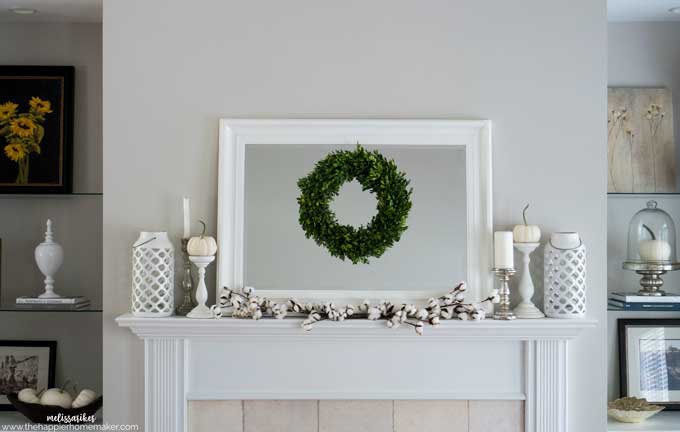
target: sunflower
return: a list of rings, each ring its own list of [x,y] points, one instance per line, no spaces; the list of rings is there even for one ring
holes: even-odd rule
[[[11,102],[7,102],[3,104],[0,104],[0,121],[4,121],[9,119],[14,116],[19,105]]]
[[[7,157],[12,160],[16,162],[20,161],[26,156],[26,152],[24,146],[19,143],[12,143],[5,146],[4,151]]]
[[[37,97],[32,97],[29,103],[32,110],[39,115],[43,115],[52,112],[51,108],[51,104],[48,100],[43,100]]]
[[[35,122],[31,119],[27,117],[20,117],[15,119],[10,122],[10,131],[19,137],[26,138],[30,137],[34,134],[36,127]]]

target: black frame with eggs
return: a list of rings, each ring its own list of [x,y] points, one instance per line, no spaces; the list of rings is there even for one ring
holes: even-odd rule
[[[3,353],[7,351],[5,348],[35,348],[37,355],[48,358],[47,378],[46,383],[37,382],[37,389],[53,388],[55,384],[55,375],[56,355],[57,341],[51,341],[17,340],[0,340],[0,390],[4,387],[3,383],[5,371],[1,368],[6,356],[11,355]],[[6,398],[7,393],[0,391],[0,411],[14,411],[15,409],[11,403]],[[39,353],[43,350],[47,350],[47,352]]]

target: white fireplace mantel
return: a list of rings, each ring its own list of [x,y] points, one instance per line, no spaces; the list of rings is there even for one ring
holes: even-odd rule
[[[119,326],[128,328],[145,341],[145,431],[150,432],[178,432],[186,430],[186,408],[188,400],[311,399],[402,399],[525,400],[525,431],[530,432],[567,432],[568,341],[577,337],[582,330],[597,325],[595,320],[566,320],[546,319],[506,321],[445,321],[437,328],[426,327],[424,336],[417,336],[410,326],[388,330],[383,322],[356,320],[317,323],[311,332],[303,332],[298,319],[252,321],[228,318],[217,320],[193,320],[179,317],[159,318],[139,318],[124,314],[116,319]]]

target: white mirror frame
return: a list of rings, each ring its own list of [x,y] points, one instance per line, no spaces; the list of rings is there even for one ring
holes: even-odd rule
[[[487,120],[393,120],[221,119],[219,129],[218,238],[220,248],[217,261],[217,294],[222,286],[241,290],[244,286],[244,263],[245,145],[272,144],[286,145],[303,144],[353,145],[359,142],[363,145],[421,145],[466,146],[466,157],[467,233],[466,237],[468,300],[475,301],[488,294],[494,286],[491,273],[493,253],[492,240],[492,207],[491,122]],[[320,290],[316,291],[258,290],[258,294],[274,299],[294,298],[359,303],[365,299],[412,302],[443,294],[443,292],[417,291],[363,291],[347,289],[339,291]],[[452,287],[457,281],[451,280]]]

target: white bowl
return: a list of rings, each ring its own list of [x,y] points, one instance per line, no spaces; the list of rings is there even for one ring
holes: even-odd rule
[[[629,423],[640,423],[657,414],[663,410],[662,408],[656,410],[648,411],[620,410],[619,409],[609,408],[607,412],[609,416],[616,420],[620,422]]]

